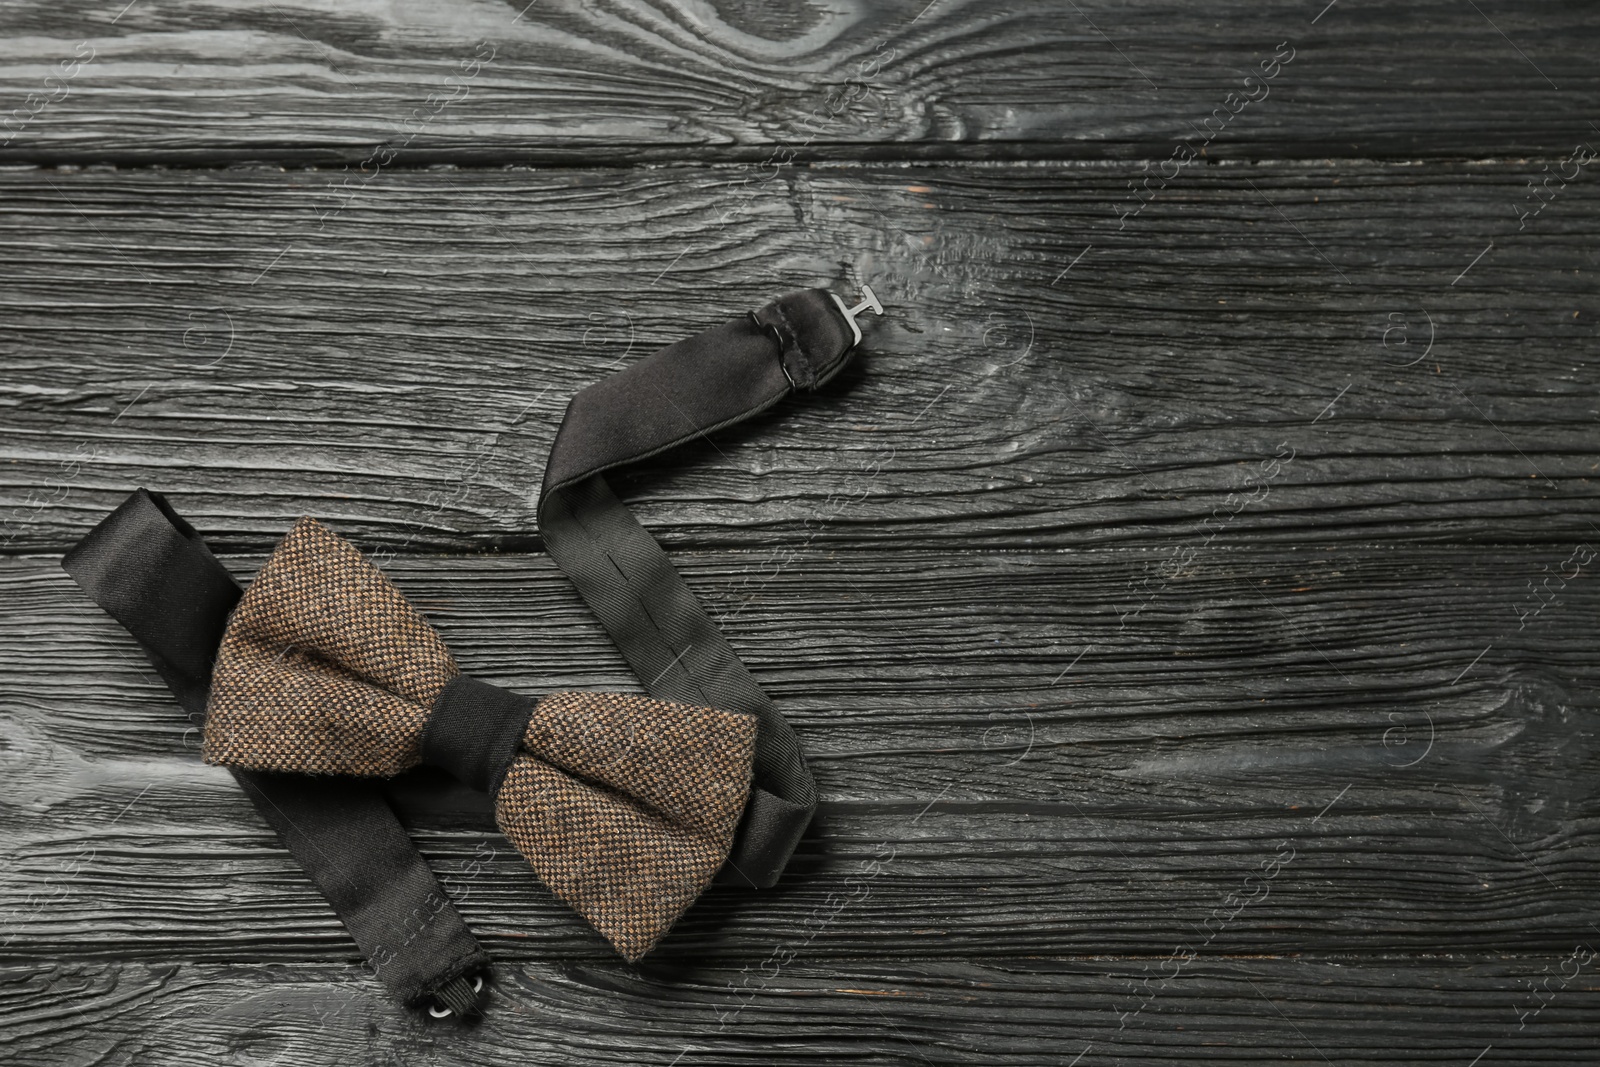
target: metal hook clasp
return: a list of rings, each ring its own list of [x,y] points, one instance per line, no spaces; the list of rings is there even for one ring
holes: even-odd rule
[[[869,310],[878,315],[884,315],[884,307],[869,284],[861,285],[862,301],[854,307],[847,307],[842,299],[835,293],[830,293],[854,334],[853,344],[859,344],[862,339],[862,333],[856,321],[857,316]]]
[[[430,1016],[437,1019],[447,1018],[457,1013],[453,1008],[436,1003],[428,1007],[427,1011]],[[471,988],[474,995],[482,991],[484,984],[483,976],[479,975],[474,977]]]

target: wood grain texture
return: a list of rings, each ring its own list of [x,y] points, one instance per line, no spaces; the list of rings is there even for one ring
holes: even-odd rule
[[[1600,882],[1600,744],[1593,649],[1600,585],[1580,577],[1520,631],[1516,608],[1528,582],[1525,551],[1340,546],[1311,553],[1291,549],[1218,552],[1167,585],[1145,611],[1124,618],[1116,601],[1147,573],[1147,554],[1133,550],[1026,554],[807,553],[779,564],[744,553],[678,553],[687,580],[723,618],[731,642],[798,728],[824,794],[818,821],[777,891],[712,893],[658,951],[663,960],[744,960],[787,931],[816,929],[800,953],[809,959],[1165,952],[1200,929],[1217,952],[1553,950],[1596,932],[1591,902]],[[52,560],[15,560],[0,573],[13,614],[0,629],[0,659],[48,666],[14,675],[0,699],[9,758],[4,823],[12,864],[0,892],[15,955],[297,960],[347,956],[348,938],[224,773],[197,763],[197,738],[118,628],[79,595]],[[528,693],[575,685],[632,687],[633,679],[560,574],[544,557],[397,560],[390,569],[400,586],[435,619],[466,669]],[[606,959],[606,946],[554,901],[496,835],[484,801],[429,778],[397,784],[398,800],[471,924],[500,959]]]
[[[136,484],[161,489],[226,548],[266,550],[297,515],[313,512],[372,544],[398,551],[537,549],[533,506],[542,465],[567,396],[613,368],[799,285],[870,279],[893,309],[828,396],[792,400],[771,417],[628,472],[617,485],[666,544],[731,546],[862,545],[1019,547],[1325,540],[1573,543],[1595,530],[1597,188],[1584,172],[1530,220],[1518,222],[1532,163],[1207,166],[1184,172],[1132,217],[1129,169],[1070,165],[809,168],[751,189],[712,169],[383,173],[365,191],[331,194],[324,171],[0,173],[0,238],[13,280],[0,295],[14,347],[0,391],[0,516],[8,551],[63,551]]]
[[[1600,785],[1600,392],[1596,364],[1600,19],[1577,2],[987,4],[974,0],[525,1],[0,3],[0,405],[0,1059],[9,1065],[609,1064],[1406,1065],[1593,1064],[1600,1060]],[[638,685],[541,546],[532,503],[566,397],[629,361],[798,286],[865,283],[889,304],[850,371],[820,394],[614,479],[800,734],[823,793],[818,819],[776,890],[710,893],[640,967],[626,966],[495,835],[484,799],[425,772],[389,784],[395,806],[497,965],[489,1018],[474,1028],[439,1026],[386,1000],[340,924],[223,771],[199,763],[196,733],[127,638],[59,569],[59,555],[137,484],[167,492],[244,579],[299,514],[315,514],[377,556],[473,673],[523,692]]]
[[[1593,1063],[1593,1017],[1600,1001],[1581,951],[1510,957],[1327,959],[1270,957],[1197,959],[1166,984],[1147,962],[1064,959],[950,961],[909,970],[869,962],[817,967],[794,963],[755,968],[520,964],[500,968],[490,1015],[479,1026],[460,1028],[395,1013],[373,980],[351,965],[272,966],[189,963],[68,964],[0,967],[0,1042],[10,1061],[36,1067],[159,1063],[170,1066],[267,1063],[295,1067],[332,1063],[469,1065],[850,1063],[916,1065],[1076,1063],[1076,1067],[1155,1067],[1199,1062],[1240,1067],[1271,1063],[1530,1065]]]
[[[1209,148],[1212,158],[1549,155],[1589,137],[1600,74],[1591,60],[1600,34],[1584,3],[1472,4],[1441,0],[1388,4],[1154,2],[996,5],[975,0],[657,4],[628,0],[461,0],[455,3],[194,3],[180,15],[149,0],[124,7],[73,0],[41,7],[14,1],[0,8],[0,105],[15,112],[0,158],[41,162],[356,162],[394,152],[404,165],[533,161],[585,164],[660,159],[904,158],[908,157],[1161,158],[1223,106],[1239,116]],[[1244,80],[1283,45],[1289,60],[1265,90]],[[1266,96],[1247,108],[1228,101],[1234,91]]]

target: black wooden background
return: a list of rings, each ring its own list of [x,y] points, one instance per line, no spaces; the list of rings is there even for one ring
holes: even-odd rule
[[[0,1059],[15,1064],[1335,1064],[1600,1064],[1600,575],[1595,278],[1600,268],[1600,14],[1593,4],[1498,0],[986,3],[979,0],[186,0],[0,3],[0,759]],[[336,919],[223,772],[200,764],[194,733],[128,638],[58,568],[60,554],[135,486],[164,490],[244,577],[299,514],[315,514],[377,556],[474,672],[523,691],[637,685],[539,541],[533,500],[558,417],[573,391],[646,352],[800,286],[867,283],[889,304],[850,371],[827,390],[616,481],[802,734],[825,799],[781,887],[761,894],[713,891],[646,962],[629,967],[539,885],[475,800],[423,780],[394,786],[416,838],[498,963],[489,1018],[474,1028],[434,1024],[387,1001]]]

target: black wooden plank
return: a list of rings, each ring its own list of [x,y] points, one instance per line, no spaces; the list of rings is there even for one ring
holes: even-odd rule
[[[0,137],[13,163],[350,163],[346,170],[0,171],[0,697],[0,1058],[19,1063],[629,1062],[1104,1063],[1593,1063],[1600,862],[1595,469],[1595,194],[1572,146],[1594,138],[1596,19],[1580,4],[1092,4],[1012,9],[958,0],[848,6],[454,3],[438,9],[70,3],[0,13],[0,101],[59,96]],[[502,967],[497,1003],[481,1028],[441,1030],[385,1001],[331,914],[222,773],[197,762],[193,734],[120,630],[70,586],[54,558],[136,483],[167,489],[245,575],[296,514],[314,512],[375,551],[476,672],[526,691],[635,682],[538,545],[531,500],[564,397],[623,360],[795,285],[867,281],[893,305],[859,368],[828,395],[618,481],[804,736],[825,797],[815,829],[773,893],[712,893],[641,968],[623,966],[492,833],[483,801],[426,776],[392,786],[417,839]],[[1207,133],[1249,66],[1293,46],[1270,94]],[[495,54],[436,117],[418,110],[486,40]],[[566,170],[417,170],[514,160]],[[1164,176],[1184,138],[1205,157]],[[52,90],[52,66],[94,53]]]
[[[1203,929],[1281,854],[1290,855],[1260,900],[1210,933],[1216,952],[1555,949],[1590,932],[1600,865],[1595,627],[1600,591],[1585,568],[1535,614],[1526,587],[1545,573],[1527,548],[1237,548],[1202,557],[1131,612],[1152,560],[1141,550],[943,555],[881,549],[765,558],[751,553],[677,553],[686,575],[802,734],[825,798],[818,824],[777,891],[753,895],[714,892],[660,951],[670,960],[739,959],[869,885],[870,898],[840,912],[804,949],[809,958],[1159,952]],[[0,660],[17,665],[0,683],[0,712],[11,762],[0,819],[10,860],[0,897],[14,955],[325,959],[349,952],[346,934],[221,771],[198,765],[194,735],[119,629],[84,600],[51,559],[17,559],[0,568]],[[634,680],[546,556],[395,560],[393,577],[438,623],[467,670],[530,693],[566,686],[633,686]],[[493,832],[484,802],[422,780],[397,792],[441,874],[459,880],[485,848],[497,851],[462,894],[464,914],[502,958],[606,958],[607,948],[547,894]]]
[[[1533,162],[1413,165],[1217,165],[1186,172],[1134,215],[1126,167],[1052,166],[841,167],[799,170],[744,197],[715,168],[387,173],[344,206],[317,172],[8,172],[0,176],[0,240],[11,280],[0,293],[11,349],[0,391],[0,513],[6,550],[63,550],[136,484],[164,489],[197,524],[231,548],[264,549],[306,511],[394,551],[537,548],[532,500],[565,397],[624,361],[797,285],[870,280],[891,306],[855,369],[827,393],[620,480],[648,524],[674,545],[862,544],[1027,546],[1311,539],[1575,542],[1600,518],[1594,493],[1596,193],[1585,171],[1523,223]]]
[[[1416,0],[1403,4],[1149,2],[998,6],[973,0],[881,0],[835,8],[795,4],[670,5],[466,0],[444,5],[194,3],[177,12],[149,4],[105,6],[72,0],[45,6],[10,6],[3,15],[0,97],[12,116],[0,158],[49,162],[364,161],[371,167],[526,160],[585,163],[670,158],[742,159],[781,167],[794,158],[1002,157],[1163,159],[1185,139],[1213,158],[1550,154],[1590,138],[1600,27],[1588,5],[1562,0],[1519,4]]]
[[[0,968],[0,1044],[11,1062],[50,1067],[96,1063],[159,1063],[179,1067],[230,1062],[292,1064],[427,1062],[488,1067],[534,1064],[1070,1064],[1074,1067],[1160,1067],[1198,1062],[1249,1067],[1264,1063],[1506,1065],[1593,1064],[1595,1015],[1600,1003],[1592,978],[1595,951],[1588,943],[1555,953],[1506,957],[1323,959],[1273,957],[1148,961],[1062,959],[946,961],[909,970],[861,962],[818,969],[777,956],[746,968],[520,964],[501,968],[489,1017],[466,1029],[394,1012],[372,980],[354,966],[300,965],[288,967],[192,963],[63,964]]]

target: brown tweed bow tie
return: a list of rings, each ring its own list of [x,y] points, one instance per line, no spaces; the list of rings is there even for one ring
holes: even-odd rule
[[[727,858],[750,786],[756,729],[753,716],[620,694],[564,692],[531,701],[462,675],[436,630],[358,550],[313,519],[303,517],[278,546],[232,613],[216,660],[204,731],[206,762],[263,771],[388,777],[423,763],[443,766],[494,795],[496,823],[549,887],[585,917],[630,961],[645,954],[702,892]]]

